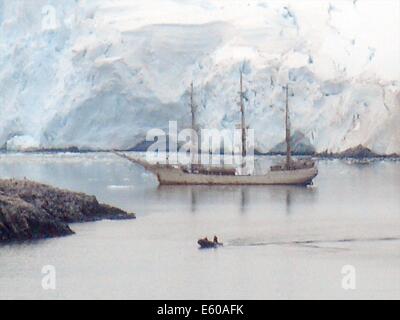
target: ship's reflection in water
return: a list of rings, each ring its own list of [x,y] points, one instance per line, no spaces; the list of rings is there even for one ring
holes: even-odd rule
[[[190,208],[189,212],[196,213],[211,205],[217,208],[224,208],[228,207],[232,210],[244,214],[254,209],[270,208],[273,205],[279,204],[275,209],[288,215],[294,213],[292,206],[298,203],[306,204],[314,202],[316,200],[318,189],[313,187],[291,186],[209,186],[205,185],[183,186],[175,186],[168,185],[164,186],[159,186],[149,193],[154,193],[158,201],[168,203],[182,203],[187,204]]]

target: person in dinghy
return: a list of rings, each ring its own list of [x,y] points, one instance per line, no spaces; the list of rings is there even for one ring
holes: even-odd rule
[[[214,237],[213,241],[208,240],[208,238],[207,237],[198,240],[198,244],[200,245],[200,248],[216,248],[220,246],[223,246],[223,243],[220,243],[217,236],[214,236]]]

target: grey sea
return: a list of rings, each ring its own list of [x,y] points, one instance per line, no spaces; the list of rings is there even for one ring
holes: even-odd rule
[[[0,246],[0,299],[307,299],[311,298],[320,299],[400,299],[400,161],[386,160],[357,163],[344,160],[319,160],[319,173],[312,187],[257,186],[213,187],[201,186],[159,187],[155,178],[137,166],[108,153],[88,153],[84,154],[0,154],[0,178],[25,178],[95,195],[100,201],[137,213],[137,219],[128,221],[106,221],[70,225],[77,234],[67,237]],[[225,246],[216,250],[199,250],[196,242],[199,237],[218,235]],[[42,268],[47,265],[54,266],[56,273],[56,290],[44,290]],[[259,162],[266,166],[279,159],[260,157]]]

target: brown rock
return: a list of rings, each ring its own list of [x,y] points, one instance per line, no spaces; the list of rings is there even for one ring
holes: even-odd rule
[[[103,219],[132,219],[136,217],[132,214],[129,214],[120,209],[103,204],[98,203],[96,197],[80,193],[60,189],[26,180],[22,181],[12,180],[0,180],[0,242],[26,240],[68,235],[74,233],[66,223],[92,221]]]

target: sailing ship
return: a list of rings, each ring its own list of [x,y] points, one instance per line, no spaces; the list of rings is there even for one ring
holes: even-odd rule
[[[241,151],[242,163],[239,168],[222,166],[208,166],[194,163],[194,157],[197,153],[191,152],[192,156],[191,162],[188,166],[154,163],[138,158],[134,158],[125,154],[118,153],[118,155],[127,159],[132,162],[140,165],[155,175],[161,185],[309,185],[318,174],[318,170],[314,161],[310,159],[294,160],[291,154],[289,107],[288,85],[285,87],[286,95],[286,115],[285,119],[286,133],[286,161],[278,165],[272,166],[268,172],[261,174],[246,173],[245,166],[247,154],[247,142],[243,85],[243,79],[242,72],[240,72],[240,88],[241,136]],[[191,83],[190,100],[192,119],[192,132],[196,131],[195,110],[193,98],[193,83]]]

